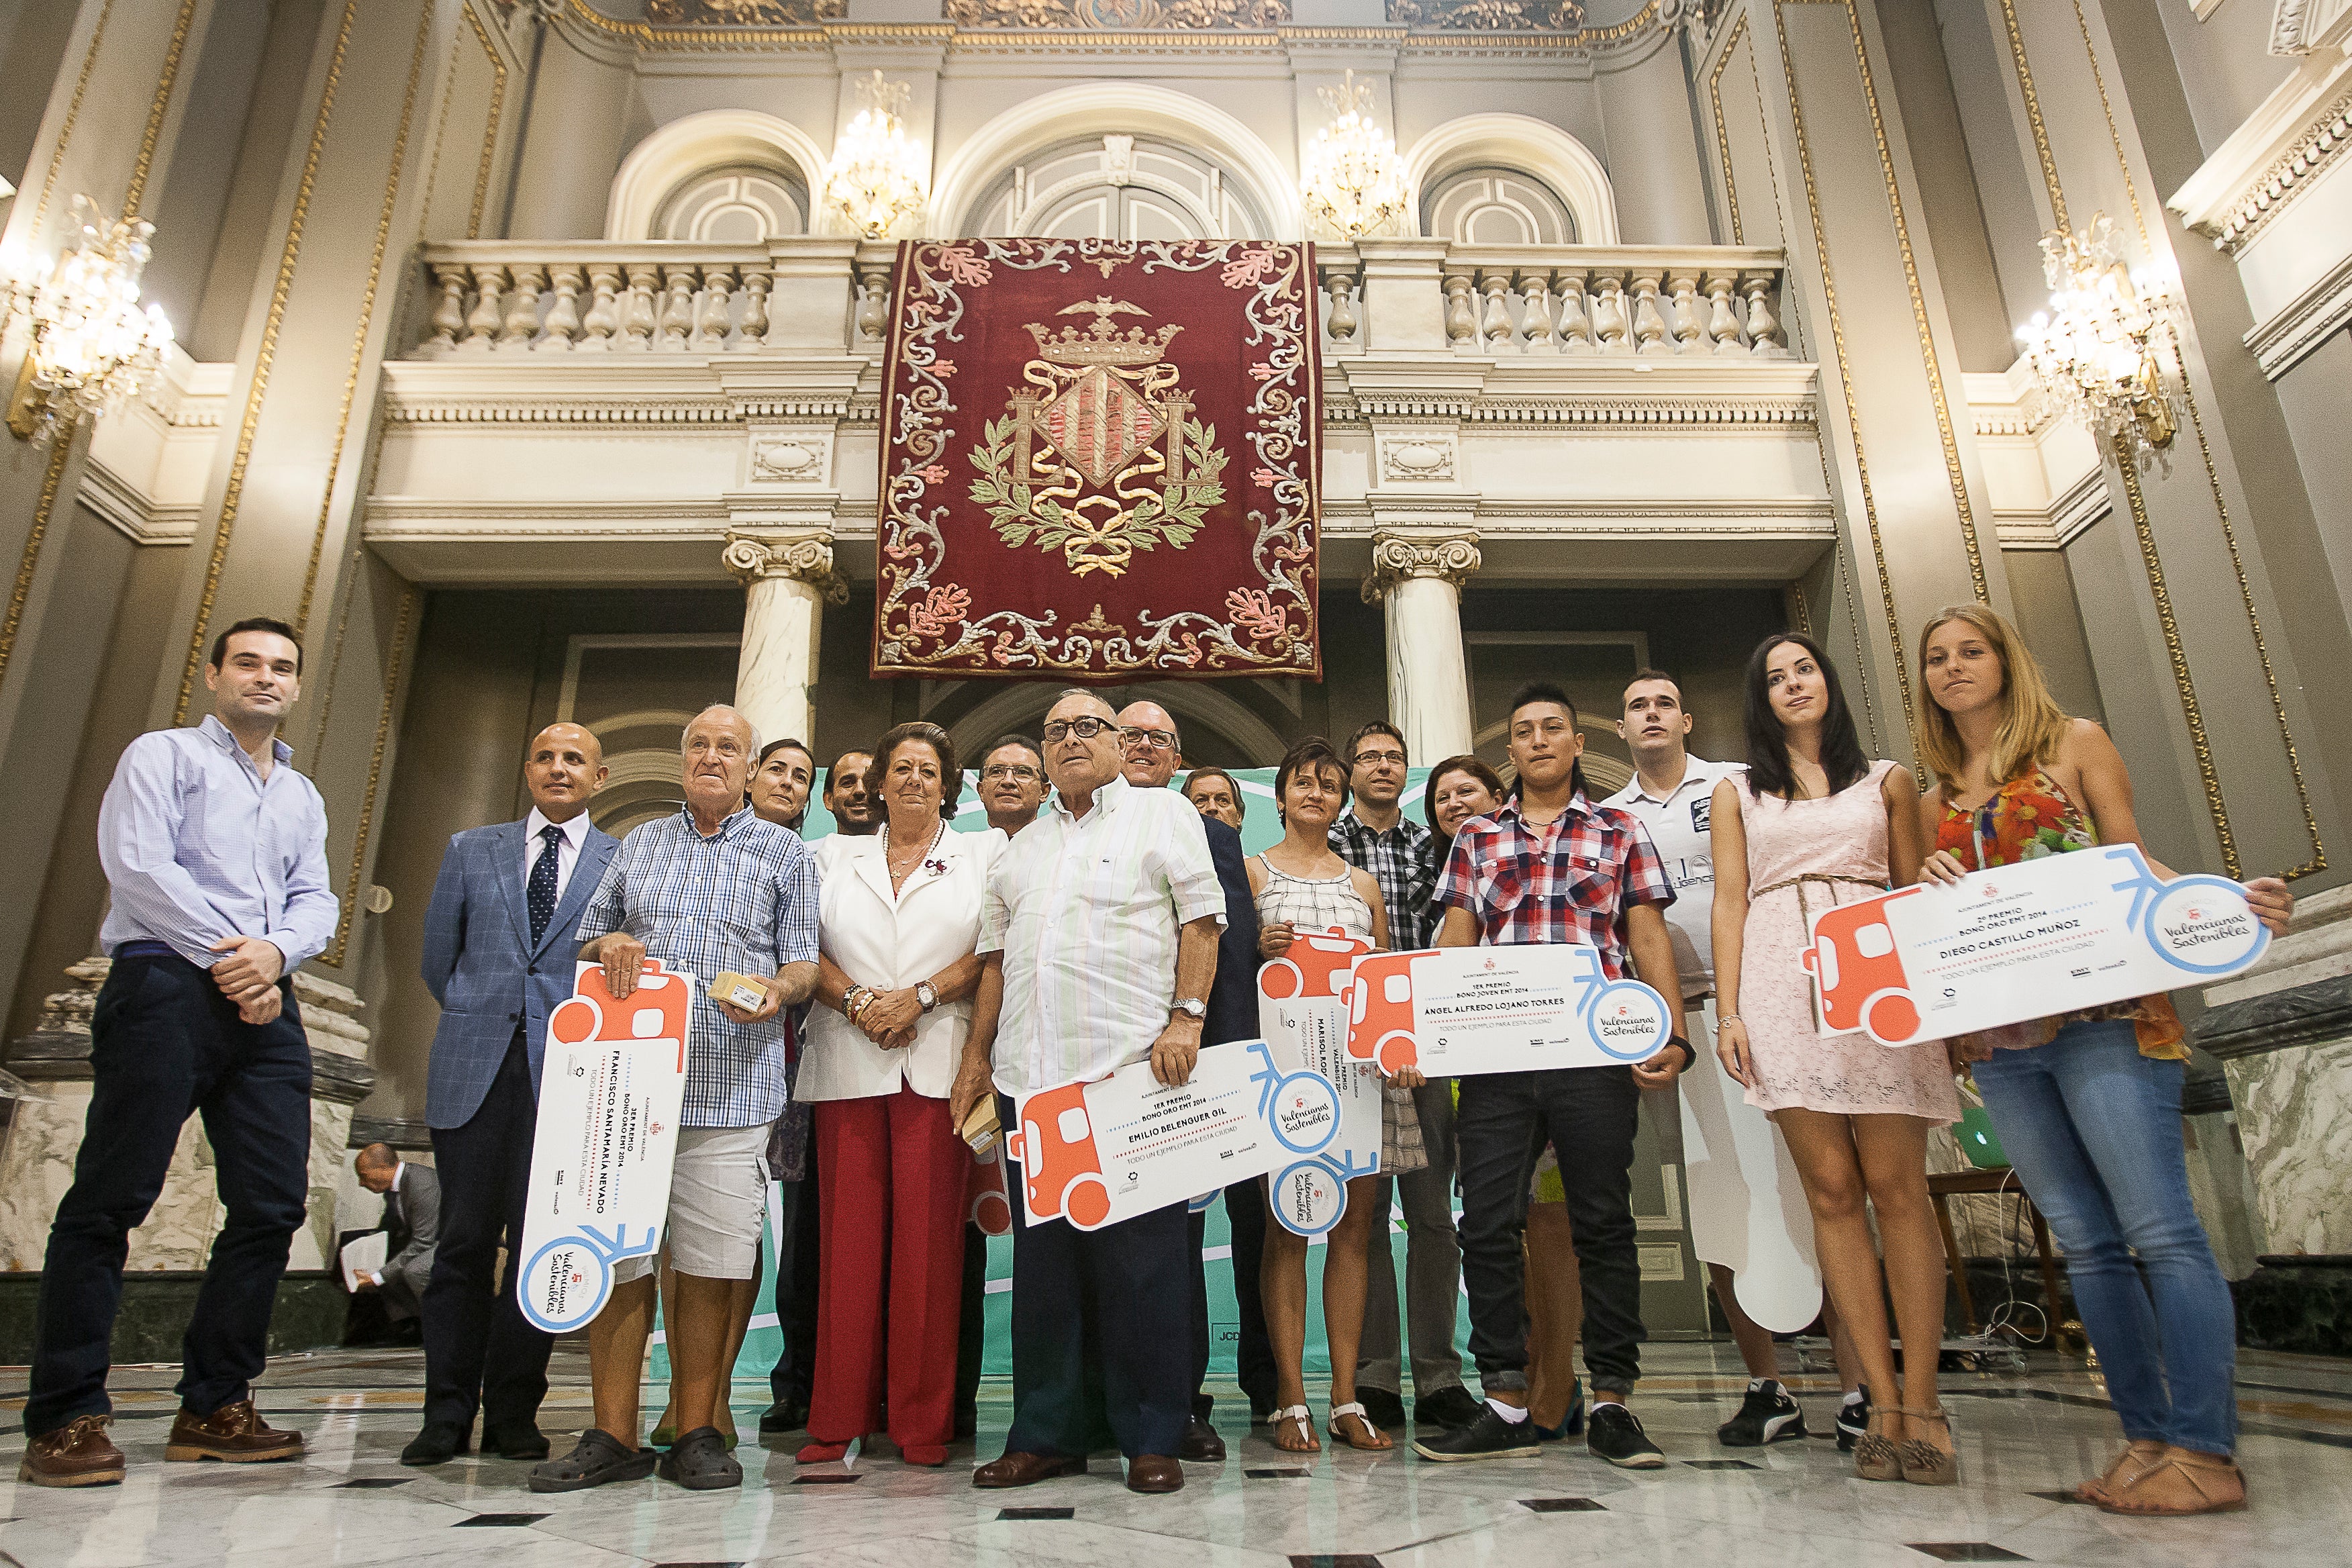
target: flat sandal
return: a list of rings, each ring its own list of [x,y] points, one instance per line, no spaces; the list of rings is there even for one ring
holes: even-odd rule
[[[1365,1406],[1359,1401],[1331,1406],[1327,1430],[1332,1440],[1359,1451],[1385,1452],[1394,1446],[1369,1418]],[[1341,1418],[1349,1415],[1357,1416],[1367,1428],[1384,1440],[1376,1443],[1360,1442],[1342,1429],[1339,1424]]]
[[[1956,1453],[1948,1453],[1916,1437],[1904,1442],[1899,1451],[1901,1479],[1908,1483],[1930,1486],[1957,1485],[1958,1475]],[[1935,1419],[1942,1421],[1949,1431],[1949,1416],[1941,1407],[1921,1410],[1904,1408],[1900,1410],[1907,1424],[1913,1420]]]
[[[1295,1422],[1311,1446],[1303,1449],[1285,1448],[1278,1441],[1271,1437],[1278,1450],[1287,1453],[1319,1453],[1322,1446],[1315,1440],[1315,1432],[1310,1407],[1302,1404],[1276,1409],[1268,1418],[1268,1425],[1276,1434],[1287,1424]]]

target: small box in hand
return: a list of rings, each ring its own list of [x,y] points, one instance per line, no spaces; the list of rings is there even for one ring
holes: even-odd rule
[[[713,1001],[725,1003],[747,1012],[755,1012],[766,1003],[768,994],[765,983],[761,980],[729,971],[720,973],[710,981],[709,994]]]
[[[985,1153],[998,1140],[1003,1129],[994,1099],[992,1094],[983,1096],[969,1112],[959,1129],[959,1133],[976,1154]]]

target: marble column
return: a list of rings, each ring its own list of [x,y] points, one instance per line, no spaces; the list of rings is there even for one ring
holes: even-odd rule
[[[730,532],[722,556],[727,569],[745,584],[747,593],[735,705],[750,718],[764,741],[789,737],[810,741],[813,715],[809,692],[815,677],[824,604],[847,602],[847,583],[835,574],[832,535],[827,531],[811,530],[779,532]]]
[[[1403,731],[1409,755],[1424,763],[1472,750],[1474,721],[1461,629],[1460,597],[1463,584],[1482,563],[1475,533],[1410,534],[1382,531],[1374,536],[1372,571],[1361,589],[1365,601],[1384,604],[1391,720]]]

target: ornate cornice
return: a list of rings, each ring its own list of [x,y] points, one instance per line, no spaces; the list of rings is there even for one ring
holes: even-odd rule
[[[1364,603],[1378,603],[1404,582],[1421,578],[1441,579],[1459,588],[1480,569],[1482,563],[1476,532],[1468,531],[1444,535],[1410,535],[1383,531],[1374,533],[1371,569],[1360,590]]]
[[[646,20],[658,26],[808,26],[847,17],[847,0],[648,0]]]
[[[761,579],[782,577],[806,583],[833,605],[846,605],[849,595],[848,583],[834,571],[833,534],[820,531],[790,533],[730,533],[721,556],[724,567],[748,588]]]
[[[1492,32],[1581,33],[1584,16],[1580,0],[1386,0],[1386,16],[1393,24],[1412,27]]]
[[[1097,32],[1233,30],[1266,31],[1282,26],[1289,20],[1288,0],[946,0],[946,16],[959,26],[966,28]]]

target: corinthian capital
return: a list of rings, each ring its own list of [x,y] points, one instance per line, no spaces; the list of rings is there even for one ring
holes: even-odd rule
[[[1409,534],[1382,531],[1374,535],[1372,569],[1362,584],[1361,595],[1366,604],[1381,601],[1403,582],[1417,578],[1440,578],[1460,588],[1482,565],[1476,533],[1468,531],[1443,534]]]
[[[747,588],[761,579],[782,577],[806,583],[833,605],[847,603],[848,583],[835,573],[832,535],[826,531],[814,531],[779,533],[729,533],[721,562]]]

